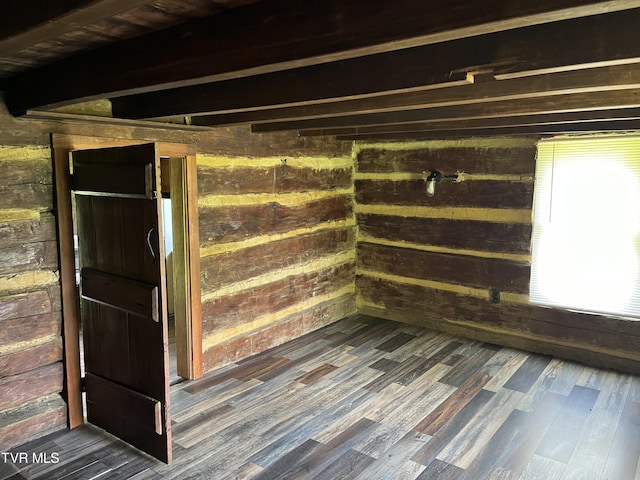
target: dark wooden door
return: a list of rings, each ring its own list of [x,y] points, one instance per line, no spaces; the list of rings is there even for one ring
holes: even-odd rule
[[[73,152],[72,188],[75,194],[79,263],[81,279],[81,315],[84,347],[87,420],[140,449],[167,463],[171,462],[171,439],[169,409],[168,339],[164,278],[165,273],[160,198],[160,173],[159,160],[154,144]]]

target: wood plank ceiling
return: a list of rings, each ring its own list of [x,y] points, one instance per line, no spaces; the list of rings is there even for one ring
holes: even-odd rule
[[[250,123],[253,132],[296,131],[301,135],[335,135],[342,139],[381,138],[417,138],[517,134],[539,135],[572,132],[627,131],[640,129],[640,44],[636,27],[640,24],[640,0],[540,0],[534,3],[515,0],[367,0],[171,0],[11,0],[0,5],[0,85],[10,112],[17,116],[63,115],[59,107],[109,99],[109,114],[118,119],[168,121],[210,127]]]

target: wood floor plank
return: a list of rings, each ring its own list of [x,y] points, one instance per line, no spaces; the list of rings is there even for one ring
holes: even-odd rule
[[[409,431],[397,442],[390,448],[384,452],[384,461],[379,460],[374,462],[361,472],[357,479],[366,480],[384,478],[392,474],[400,478],[414,478],[424,470],[425,466],[411,460],[411,457],[429,441],[431,437],[415,431]]]
[[[285,428],[275,428],[267,432],[263,436],[270,439],[270,443],[258,452],[250,457],[251,461],[266,468],[289,453],[291,449],[303,443],[307,439],[314,437],[329,425],[339,425],[341,420],[353,412],[357,412],[360,407],[367,404],[374,395],[371,391],[357,390],[334,404],[320,415],[305,418],[305,421],[289,425]]]
[[[350,449],[343,454],[325,468],[317,475],[312,478],[315,480],[333,480],[340,479],[349,480],[355,478],[369,465],[375,461],[375,459],[357,451]]]
[[[459,431],[473,419],[487,402],[494,396],[493,392],[480,390],[457,414],[450,418],[446,425],[437,432],[429,442],[412,457],[413,460],[427,466],[433,461],[436,457],[458,433]]]
[[[81,478],[146,479],[353,478],[369,480],[426,478],[480,480],[550,479],[571,480],[640,480],[640,378],[436,332],[421,327],[356,315],[264,352],[212,372],[202,378],[172,386],[173,464],[163,465],[92,426],[56,433],[12,450],[31,454],[58,452],[60,463],[0,464],[0,475],[23,479]]]
[[[337,369],[338,367],[328,364],[324,364],[306,373],[301,376],[294,379],[299,382],[307,385],[316,381],[328,374]]]
[[[378,423],[366,418],[363,418],[338,435],[325,444],[322,444],[306,458],[302,461],[298,462],[290,471],[285,473],[285,478],[312,478],[321,473],[326,467],[334,462],[363,438],[368,436],[378,427]]]
[[[437,458],[461,468],[466,469],[482,451],[495,433],[506,420],[522,397],[522,393],[506,389],[502,389],[492,397],[473,420],[466,424],[444,449],[438,454]]]
[[[400,380],[404,378],[408,375],[417,370],[423,370],[429,362],[428,360],[418,356],[414,356],[401,363],[395,368],[385,373],[365,386],[363,387],[377,392],[382,391],[387,386],[393,383],[400,383]]]
[[[575,385],[580,377],[584,369],[584,366],[575,362],[563,360],[560,364],[554,379],[552,383],[549,387],[549,391],[563,395],[569,395]]]
[[[434,435],[468,404],[478,393],[489,380],[489,376],[484,374],[477,373],[468,378],[462,385],[441,404],[413,427],[417,431],[430,435]]]
[[[612,445],[607,458],[604,477],[609,478],[635,478],[637,471],[637,467],[640,460],[640,403],[628,399],[620,417]]]
[[[409,334],[400,332],[388,340],[380,344],[375,347],[376,349],[381,350],[388,352],[392,352],[396,350],[407,343],[416,338],[414,335]]]
[[[376,459],[387,458],[388,451],[392,450],[395,444],[401,440],[416,422],[421,418],[425,411],[431,410],[451,394],[452,387],[435,381],[432,385],[426,384],[420,389],[412,390],[408,389],[390,403],[375,412],[376,416],[368,414],[368,418],[376,420],[381,424],[375,433],[353,448]]]
[[[440,480],[457,480],[464,472],[464,470],[460,468],[437,459],[434,459],[417,478],[417,480],[430,480],[436,478]]]
[[[547,432],[536,452],[539,455],[564,463],[568,462],[581,435],[587,418],[594,406],[599,394],[598,390],[575,385],[553,423]]]
[[[509,448],[502,457],[496,460],[496,465],[506,471],[511,472],[514,478],[519,478],[522,473],[533,459],[536,451],[549,427],[568,398],[551,392],[545,391],[540,398],[531,412],[527,412],[528,415],[526,423],[521,430],[516,432],[516,435],[512,439]]]
[[[531,414],[518,410],[513,410],[504,422],[487,443],[485,447],[466,469],[461,478],[470,480],[478,478],[486,478],[490,476],[492,471],[499,466],[501,462],[507,457],[514,446],[517,445],[517,439],[524,429]]]
[[[513,390],[519,391],[525,393],[529,391],[538,378],[538,377],[544,370],[552,358],[547,356],[530,356],[505,384],[504,387]]]
[[[564,480],[579,480],[585,478],[602,478],[609,450],[612,444],[620,417],[620,413],[602,408],[595,408],[586,420],[584,431],[578,441],[564,472]]]
[[[506,361],[500,370],[494,374],[490,380],[483,388],[494,392],[499,390],[520,367],[524,363],[528,357],[526,353],[508,349],[503,349],[503,355],[505,355]]]
[[[541,479],[543,478],[551,480],[562,480],[565,468],[565,465],[561,462],[537,455],[534,456],[525,469],[519,478],[522,480],[528,480]]]
[[[320,448],[322,444],[314,440],[309,439],[304,442],[272,463],[255,477],[258,480],[274,480],[279,478],[283,478],[286,473],[294,469],[299,462],[303,461],[315,451]]]
[[[631,385],[632,376],[612,371],[601,374],[604,380],[598,389],[600,392],[594,408],[602,408],[610,411],[619,413],[623,411]]]
[[[540,400],[542,399],[549,390],[561,370],[564,366],[565,362],[559,359],[553,358],[528,391],[523,398],[522,402],[518,405],[518,409],[531,412]],[[568,393],[563,396],[567,397]]]

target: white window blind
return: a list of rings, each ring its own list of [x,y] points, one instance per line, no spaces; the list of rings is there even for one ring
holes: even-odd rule
[[[640,137],[627,136],[541,141],[538,146],[534,207],[530,301],[534,303],[598,313],[611,314],[640,319]]]

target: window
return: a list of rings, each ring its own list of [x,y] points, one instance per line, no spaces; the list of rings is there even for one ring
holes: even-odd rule
[[[534,211],[530,300],[534,303],[592,312],[619,315],[640,320],[640,137],[627,136],[541,141],[538,146]]]

